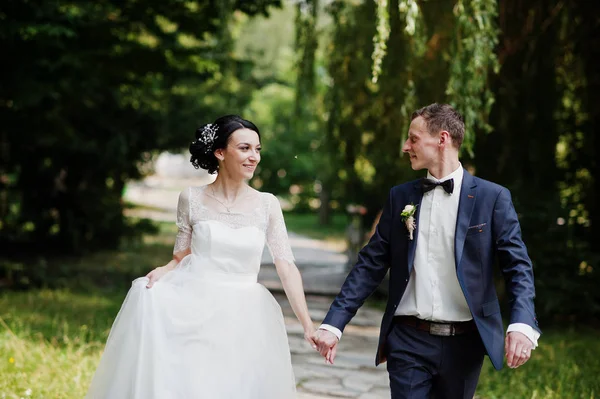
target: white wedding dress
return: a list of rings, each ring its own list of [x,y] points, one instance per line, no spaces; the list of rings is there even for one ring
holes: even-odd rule
[[[105,350],[86,397],[91,399],[284,399],[297,397],[287,336],[281,308],[265,287],[256,282],[265,240],[274,259],[294,262],[279,202],[273,195],[252,190],[251,200],[243,201],[243,212],[222,213],[203,187],[185,189],[180,195],[177,213],[178,232],[174,253],[190,252],[174,270],[168,273],[150,289],[146,289],[147,277],[135,279],[113,324]]]

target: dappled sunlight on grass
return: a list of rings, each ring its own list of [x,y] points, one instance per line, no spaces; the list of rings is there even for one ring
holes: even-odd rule
[[[31,397],[66,398],[79,398],[83,397],[96,366],[113,321],[117,313],[124,295],[105,296],[97,293],[73,293],[66,290],[41,290],[28,292],[11,292],[0,295],[0,376],[0,397],[26,397],[30,389]]]
[[[9,292],[0,295],[0,389],[0,397],[15,398],[28,397],[24,394],[30,389],[32,398],[83,398],[101,354],[112,323],[119,309],[126,292],[107,295],[98,292],[79,293],[66,290],[39,290],[27,292]],[[495,371],[487,358],[484,365],[477,394],[479,399],[591,399],[598,398],[600,387],[596,373],[600,368],[600,345],[597,338],[597,331],[590,329],[548,331],[542,336],[539,347],[528,364],[516,370],[506,368],[499,372]]]
[[[478,396],[488,399],[502,399],[506,398],[515,399],[592,399],[600,397],[600,383],[597,374],[600,369],[600,343],[598,339],[598,332],[592,329],[583,328],[578,331],[551,331],[544,333],[540,339],[540,345],[533,353],[532,357],[527,364],[515,370],[506,367],[499,372],[495,371],[487,358],[484,365],[478,389]]]
[[[21,338],[6,331],[0,334],[0,397],[17,398],[29,396],[33,398],[82,398],[85,394],[88,385],[101,354],[102,346],[94,341],[94,345],[83,343],[68,343],[62,346],[58,346],[43,339],[34,340]]]
[[[0,398],[83,398],[99,360],[111,327],[132,280],[170,259],[176,229],[173,224],[160,224],[158,236],[145,236],[142,243],[126,245],[119,251],[107,251],[61,263],[59,269],[65,288],[0,293]],[[517,370],[506,369],[496,372],[486,358],[477,393],[477,399],[594,399],[600,396],[600,384],[596,375],[600,368],[600,346],[597,329],[582,328],[577,330],[549,330],[544,332],[530,362]],[[316,215],[292,215],[286,215],[289,230],[315,237],[343,237],[343,216],[338,216],[331,229],[315,230]],[[384,306],[382,300],[369,300],[368,306]]]
[[[0,316],[4,327],[23,339],[38,340],[43,340],[57,346],[72,344],[82,344],[98,340],[105,340],[124,296],[114,294],[108,297],[97,294],[77,294],[64,290],[42,290],[40,291],[7,293],[0,296]]]

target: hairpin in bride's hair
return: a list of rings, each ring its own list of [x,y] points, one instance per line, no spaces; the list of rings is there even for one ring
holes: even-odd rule
[[[199,140],[204,146],[205,153],[209,153],[212,152],[214,143],[217,135],[218,127],[217,125],[209,123],[204,126],[198,136],[196,140],[193,144],[196,144]]]

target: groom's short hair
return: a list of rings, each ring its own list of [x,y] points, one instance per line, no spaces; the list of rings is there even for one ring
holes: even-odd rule
[[[461,146],[464,139],[465,126],[464,125],[464,120],[461,114],[448,104],[442,104],[434,103],[417,110],[412,113],[411,121],[420,116],[424,119],[430,134],[436,135],[441,131],[447,131],[450,135],[454,144],[457,149]]]

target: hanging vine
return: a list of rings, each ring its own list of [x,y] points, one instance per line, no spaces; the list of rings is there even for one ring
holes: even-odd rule
[[[456,20],[456,24],[452,46],[449,52],[449,76],[446,86],[446,100],[464,115],[467,127],[463,148],[472,156],[476,130],[488,132],[492,129],[487,120],[494,101],[494,96],[488,85],[488,79],[490,71],[497,73],[500,68],[495,50],[499,32],[494,21],[498,15],[497,0],[458,0],[453,10]],[[410,47],[409,57],[406,61],[406,74],[407,78],[404,94],[404,102],[400,110],[407,123],[411,112],[416,108],[419,96],[416,92],[414,61],[425,54],[427,50],[427,34],[417,0],[400,0],[398,4],[401,18],[405,24],[404,31],[409,39]],[[382,64],[387,52],[390,33],[390,24],[388,8],[388,0],[374,0],[377,6],[377,22],[372,59],[372,82],[376,84],[382,72]]]
[[[412,36],[415,34],[418,20],[420,14],[418,5],[416,0],[403,0],[399,2],[399,8],[401,15],[405,16],[406,25],[405,30],[408,35]]]
[[[374,42],[374,48],[372,56],[373,63],[372,70],[372,83],[376,84],[381,73],[383,59],[385,56],[387,49],[387,42],[389,38],[390,30],[390,25],[388,9],[388,0],[375,0],[377,7],[377,17],[376,34],[373,40]]]
[[[453,10],[457,22],[449,78],[446,89],[450,103],[463,114],[467,128],[463,147],[472,157],[475,138],[475,131],[479,129],[488,132],[492,129],[488,122],[488,117],[494,101],[494,95],[488,84],[488,76],[490,71],[499,72],[499,65],[495,49],[498,42],[499,31],[494,22],[498,14],[497,0],[459,0]]]
[[[302,0],[297,2],[296,25],[296,42],[297,64],[297,82],[295,108],[294,115],[298,124],[306,123],[306,119],[314,117],[310,108],[314,101],[315,87],[315,59],[318,46],[317,27],[317,21],[319,2],[318,0]]]
[[[418,94],[416,90],[414,69],[415,61],[423,56],[427,49],[427,38],[425,25],[416,0],[401,0],[398,5],[400,18],[405,22],[404,34],[409,38],[409,55],[406,64],[406,84],[404,88],[403,101],[400,110],[403,122],[401,129],[403,135],[407,134],[410,122],[410,118],[414,110],[419,107],[418,100]]]

